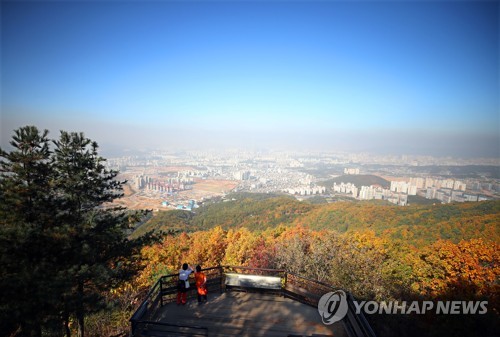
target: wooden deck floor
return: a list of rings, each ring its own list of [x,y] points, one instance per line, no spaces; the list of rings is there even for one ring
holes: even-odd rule
[[[305,336],[323,336],[348,337],[341,322],[334,323],[333,325],[327,326],[322,323],[316,308],[277,295],[239,292],[226,292],[222,294],[209,294],[209,302],[199,305],[195,299],[182,306],[172,303],[165,305],[157,315],[155,321],[172,324],[187,325],[206,327],[205,334],[211,337],[226,337],[230,336],[247,337],[255,337],[264,336],[268,337]]]

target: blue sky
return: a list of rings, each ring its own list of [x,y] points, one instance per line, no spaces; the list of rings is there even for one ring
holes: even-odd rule
[[[1,3],[1,139],[3,147],[14,128],[28,123],[49,129],[54,137],[60,129],[84,132],[103,146],[128,147],[198,148],[228,146],[266,147],[464,156],[499,156],[500,136],[499,111],[499,3],[495,1],[316,1],[128,1],[85,1],[79,2],[7,1]]]

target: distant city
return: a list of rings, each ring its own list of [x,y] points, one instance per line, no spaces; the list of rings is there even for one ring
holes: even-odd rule
[[[497,158],[467,159],[439,158],[427,156],[385,156],[365,154],[330,153],[304,153],[261,151],[229,151],[211,151],[153,152],[141,155],[112,158],[107,161],[109,168],[120,170],[120,177],[127,180],[125,195],[121,202],[130,208],[171,209],[193,210],[211,198],[224,196],[232,192],[281,193],[293,196],[300,200],[321,197],[328,201],[340,200],[384,200],[400,206],[411,204],[412,197],[441,203],[460,202],[475,202],[500,198],[500,167]],[[381,178],[379,182],[372,182],[362,178],[375,176]]]

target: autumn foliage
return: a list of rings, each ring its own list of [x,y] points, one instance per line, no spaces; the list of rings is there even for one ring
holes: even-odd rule
[[[406,208],[374,203],[340,203],[321,205],[303,204],[288,198],[252,201],[248,199],[227,203],[220,203],[201,211],[180,226],[174,222],[175,231],[166,234],[161,242],[142,249],[143,271],[137,279],[128,285],[130,289],[147,290],[162,274],[175,273],[184,261],[192,265],[200,264],[205,267],[221,265],[235,265],[252,267],[285,269],[289,272],[324,282],[349,291],[358,299],[383,301],[440,300],[486,300],[494,322],[498,322],[500,290],[500,247],[499,243],[500,203],[492,202]],[[409,317],[384,317],[379,321],[373,321],[374,326],[382,331],[394,334],[395,328],[409,325],[404,335],[418,335],[434,326],[436,337],[454,327],[453,334],[468,335],[472,331],[491,331],[491,321],[476,320],[471,326],[468,321],[464,331],[459,318],[452,322],[450,317],[425,317],[418,324]],[[162,222],[162,229],[168,229],[168,222]],[[258,213],[264,205],[269,206],[265,211]]]
[[[421,267],[417,270],[418,280],[417,288],[421,294],[435,298],[450,297],[460,299],[469,299],[480,298],[489,299],[494,308],[498,310],[498,303],[500,292],[499,278],[500,274],[500,247],[497,243],[486,241],[482,239],[474,239],[454,244],[445,240],[440,240],[423,250],[420,255]]]
[[[263,268],[283,268],[291,272],[322,281],[349,290],[358,297],[381,300],[397,299],[406,294],[411,293],[433,298],[454,296],[461,299],[484,297],[499,298],[500,248],[497,243],[480,239],[465,240],[456,244],[443,239],[421,249],[377,236],[370,230],[348,234],[341,234],[332,230],[312,230],[304,226],[297,225],[293,227],[279,227],[262,231],[251,231],[245,228],[223,230],[220,226],[204,231],[165,236],[162,242],[142,249],[145,269],[136,281],[137,287],[149,287],[164,272],[175,272],[184,261],[205,266],[236,265]]]

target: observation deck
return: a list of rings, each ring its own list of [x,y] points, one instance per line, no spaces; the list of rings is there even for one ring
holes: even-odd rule
[[[376,337],[363,315],[355,315],[352,296],[347,291],[348,312],[342,320],[329,325],[324,325],[317,309],[319,299],[326,293],[339,290],[323,283],[280,270],[227,266],[203,269],[207,278],[208,302],[199,305],[196,298],[196,290],[193,279],[188,292],[188,301],[186,305],[176,305],[178,273],[161,277],[152,288],[131,319],[131,337],[157,337],[198,336],[227,337],[231,336],[248,337],[268,336],[273,337]]]

